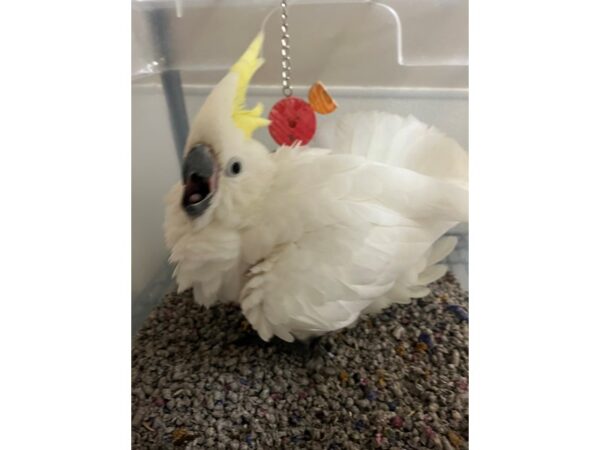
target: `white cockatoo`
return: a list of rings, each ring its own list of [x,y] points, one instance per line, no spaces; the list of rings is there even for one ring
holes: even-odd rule
[[[455,141],[414,119],[381,112],[354,113],[321,127],[317,139],[321,148],[283,146],[272,152],[251,136],[256,128],[270,124],[262,115],[262,105],[245,110],[245,98],[250,79],[263,62],[261,55],[263,37],[260,33],[229,73],[213,89],[194,120],[185,147],[182,183],[176,183],[167,196],[165,235],[179,291],[192,288],[195,301],[208,307],[218,302],[236,302],[253,328],[265,342],[276,336],[286,341],[303,340],[352,325],[363,314],[376,312],[394,303],[406,303],[430,293],[426,285],[444,275],[446,267],[438,263],[453,250],[457,239],[442,235],[468,217],[468,155]]]

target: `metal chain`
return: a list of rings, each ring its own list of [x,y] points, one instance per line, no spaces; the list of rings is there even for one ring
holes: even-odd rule
[[[282,33],[281,44],[282,68],[282,92],[285,97],[289,97],[294,93],[291,84],[291,66],[290,43],[289,27],[288,23],[287,0],[281,0],[281,16],[282,22],[281,29]]]

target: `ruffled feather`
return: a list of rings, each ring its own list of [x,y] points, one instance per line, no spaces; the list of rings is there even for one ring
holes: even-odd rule
[[[249,320],[262,336],[276,335],[286,340],[321,334],[350,325],[363,313],[378,311],[394,302],[403,303],[428,294],[427,284],[443,275],[447,267],[437,264],[450,253],[456,244],[456,238],[440,238],[447,230],[468,217],[467,155],[455,142],[413,118],[404,118],[384,113],[353,114],[321,130],[319,137],[322,145],[333,149],[332,153],[307,149],[280,148],[273,156],[278,172],[265,203],[260,224],[242,234],[242,257],[251,265],[267,256],[259,271],[252,271],[253,279],[246,284],[241,296],[241,305]]]

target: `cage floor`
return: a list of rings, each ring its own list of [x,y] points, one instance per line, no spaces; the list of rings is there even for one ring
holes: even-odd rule
[[[379,315],[362,319],[355,327],[323,337],[309,346],[278,341],[263,343],[248,326],[237,307],[221,305],[208,310],[195,304],[189,293],[168,295],[151,313],[134,339],[132,361],[132,441],[134,449],[371,449],[463,449],[468,447],[468,295],[449,273],[445,278],[433,284],[432,295],[408,305],[394,305]]]

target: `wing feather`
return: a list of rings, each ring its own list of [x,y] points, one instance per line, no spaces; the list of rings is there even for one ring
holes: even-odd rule
[[[252,280],[245,284],[241,297],[242,310],[263,339],[276,335],[286,340],[320,334],[350,325],[363,313],[379,310],[393,302],[406,302],[429,293],[427,284],[443,275],[446,269],[440,262],[456,245],[456,238],[440,238],[451,228],[468,217],[468,187],[466,154],[455,142],[413,118],[390,117],[384,112],[342,120],[321,133],[321,143],[334,150],[287,148],[278,149],[272,156],[277,166],[277,176],[260,213],[261,222],[242,234],[242,257],[245,263],[256,267],[251,272]]]

